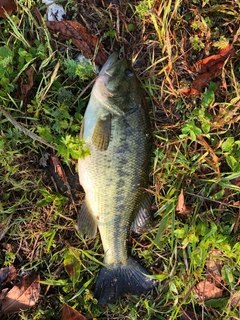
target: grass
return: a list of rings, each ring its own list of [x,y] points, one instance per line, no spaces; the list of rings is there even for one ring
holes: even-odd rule
[[[60,319],[61,306],[66,302],[91,319],[240,319],[239,309],[232,301],[239,288],[240,262],[239,227],[240,125],[240,95],[239,40],[234,43],[236,58],[226,62],[220,75],[208,84],[201,96],[184,97],[178,91],[194,78],[189,66],[217,50],[215,44],[221,40],[232,42],[240,33],[239,4],[234,1],[197,0],[192,2],[143,0],[135,4],[122,4],[121,10],[103,7],[99,3],[91,6],[84,2],[79,2],[78,8],[67,3],[68,17],[86,22],[93,33],[100,35],[104,47],[107,52],[121,48],[122,52],[135,61],[134,67],[146,91],[152,122],[154,141],[152,160],[153,191],[157,208],[153,229],[149,233],[130,238],[131,254],[141,261],[159,281],[159,286],[153,292],[141,297],[126,294],[117,304],[106,307],[98,305],[92,290],[103,259],[101,242],[98,235],[96,241],[81,239],[76,229],[77,212],[84,195],[81,189],[77,189],[74,199],[60,189],[58,184],[50,179],[49,167],[40,166],[46,161],[49,151],[43,144],[33,140],[17,129],[2,115],[0,119],[0,221],[5,221],[0,244],[0,265],[5,266],[13,263],[20,272],[39,271],[41,278],[41,297],[36,307],[15,315],[6,315],[5,319]],[[16,14],[0,21],[0,76],[0,105],[20,124],[55,146],[62,162],[74,170],[78,156],[87,152],[82,142],[78,140],[82,117],[91,89],[89,85],[95,76],[94,65],[83,69],[74,62],[77,51],[69,41],[63,41],[50,36],[43,22],[38,19],[39,15],[34,2],[21,0]],[[200,301],[193,289],[200,281],[207,279],[209,270],[208,265],[215,258],[215,263],[221,263],[220,274],[224,287],[223,297]],[[21,101],[21,89],[29,80],[25,72],[31,65],[34,69],[34,83],[26,98]],[[188,210],[180,214],[176,211],[180,191],[183,189]],[[37,0],[37,6],[44,18],[46,8]]]

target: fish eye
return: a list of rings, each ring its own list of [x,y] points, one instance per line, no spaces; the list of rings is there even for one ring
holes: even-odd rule
[[[129,69],[126,69],[125,71],[125,75],[129,77],[132,76],[133,76],[133,71]]]

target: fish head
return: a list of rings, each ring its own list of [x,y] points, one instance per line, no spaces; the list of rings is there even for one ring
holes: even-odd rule
[[[102,98],[106,100],[106,104],[108,104],[112,106],[116,105],[124,112],[128,111],[141,100],[141,90],[139,82],[133,70],[125,58],[119,59],[118,57],[118,53],[114,52],[108,59],[102,68],[97,80],[99,89],[101,92]]]

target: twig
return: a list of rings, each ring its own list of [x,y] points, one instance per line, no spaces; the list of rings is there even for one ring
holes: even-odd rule
[[[24,127],[20,124],[7,112],[0,106],[0,111],[12,124],[14,126],[18,129],[23,132],[32,139],[37,141],[53,149],[55,149],[55,146],[49,143],[48,142],[37,135]]]
[[[98,76],[96,76],[84,89],[84,91],[83,89],[77,98],[73,103],[73,105],[75,105],[82,95],[86,92],[89,87],[91,87],[96,80]]]
[[[226,206],[235,208],[239,209],[239,207],[237,206],[222,202],[222,201],[215,200],[207,197],[196,194],[194,194],[190,192],[187,192],[186,190],[185,194],[191,195],[191,196],[199,198],[205,200],[213,202]]]

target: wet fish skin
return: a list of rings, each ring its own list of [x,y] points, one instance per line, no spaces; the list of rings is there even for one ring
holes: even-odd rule
[[[109,58],[103,67],[94,85],[84,117],[81,135],[90,151],[91,155],[79,160],[79,177],[86,194],[85,201],[81,208],[78,219],[79,231],[89,237],[95,237],[98,227],[103,245],[105,255],[104,262],[106,266],[101,269],[95,288],[95,295],[99,303],[103,304],[113,302],[124,292],[129,292],[140,294],[152,289],[154,282],[147,276],[148,272],[127,254],[127,240],[130,230],[130,226],[139,211],[146,196],[145,190],[148,186],[149,172],[149,161],[151,145],[150,122],[148,112],[142,96],[142,90],[136,76],[129,66],[125,58],[118,60],[118,56],[115,52]]]

